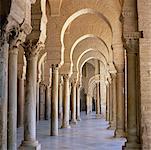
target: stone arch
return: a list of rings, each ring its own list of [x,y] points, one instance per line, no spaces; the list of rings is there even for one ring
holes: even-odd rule
[[[60,38],[62,46],[61,50],[62,56],[64,53],[64,39],[65,31],[66,31],[68,27],[71,23],[72,22],[77,18],[82,15],[87,14],[93,14],[98,16],[102,19],[103,19],[106,24],[107,24],[111,31],[113,37],[113,33],[111,24],[108,20],[102,13],[90,8],[84,8],[86,9],[82,9],[76,12],[69,17],[65,22],[62,28],[61,33],[61,40]]]

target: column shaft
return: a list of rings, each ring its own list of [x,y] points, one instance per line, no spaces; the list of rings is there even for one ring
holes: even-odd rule
[[[26,77],[26,90],[25,95],[24,118],[24,140],[23,140],[21,145],[19,149],[22,150],[27,149],[36,150],[40,150],[41,148],[40,144],[36,140],[36,90],[37,72],[37,62],[38,56],[34,54],[30,53],[32,54],[27,55],[29,54],[26,55],[27,60]]]
[[[51,96],[51,135],[53,136],[57,136],[58,134],[58,66],[56,65],[52,65],[52,81]]]
[[[117,104],[117,121],[115,135],[117,137],[124,137],[125,135],[125,130],[124,115],[125,117],[124,112],[125,112],[124,109],[124,73],[122,69],[120,72],[117,72],[116,92]]]
[[[106,88],[106,121],[109,121],[109,83],[107,83]]]
[[[8,71],[8,103],[8,135],[8,150],[16,150],[17,148],[17,61],[18,49],[15,47],[11,49],[9,53],[9,57],[8,62],[9,60]]]
[[[39,102],[40,108],[40,114],[39,112],[40,116],[40,120],[44,120],[45,118],[45,86],[42,82],[42,84],[40,84],[39,91],[39,100],[40,104]]]
[[[75,124],[77,123],[76,116],[76,84],[74,81],[72,84],[71,91],[72,89],[71,94],[72,94],[71,97],[71,121],[74,125]]]
[[[62,114],[63,116],[62,111],[63,113],[62,104],[63,100],[61,99],[63,99],[63,95],[62,82],[60,80],[59,87],[59,119],[62,120]]]
[[[66,128],[70,127],[69,124],[69,117],[70,111],[69,113],[70,109],[70,91],[69,87],[70,89],[69,84],[69,79],[68,75],[64,75],[66,76],[63,76],[64,85],[63,96],[63,117],[62,128]]]
[[[100,116],[100,94],[99,83],[97,83],[96,86],[96,115],[99,116]]]
[[[76,110],[77,114],[77,121],[80,121],[81,120],[80,113],[80,86],[77,86],[77,112]]]
[[[16,126],[21,127],[23,126],[24,118],[24,96],[25,98],[24,91],[24,79],[23,78],[19,78],[18,81],[18,113],[17,111],[18,116],[17,119],[18,125]]]
[[[39,115],[39,80],[36,85],[36,118],[38,124],[40,118]]]
[[[8,83],[8,49],[9,45],[5,41],[1,40],[3,41],[0,41],[0,149],[3,150],[7,150],[7,104],[8,100],[7,102],[8,96],[7,98],[8,94],[8,85],[7,87]]]
[[[112,91],[113,93],[112,87],[113,89],[112,80],[111,83],[109,85],[109,92],[110,90],[109,94],[110,92],[109,99],[109,123],[111,127],[111,123],[113,120],[113,95]]]
[[[116,129],[116,114],[117,116],[116,111],[116,74],[113,75],[112,73],[112,90],[113,100],[112,98],[113,102],[113,116],[110,126],[111,129]]]
[[[50,102],[50,87],[48,85],[46,88],[46,95],[45,93],[46,97],[46,102],[45,109],[46,107],[45,112],[45,119],[48,120],[50,119],[50,105],[51,107]]]
[[[128,108],[127,113],[128,111],[127,118],[127,141],[125,145],[126,146],[122,148],[125,150],[129,150],[134,149],[138,150],[142,149],[140,147],[139,140],[137,134],[137,107],[138,99],[136,91],[137,93],[137,73],[136,75],[137,67],[136,65],[137,61],[137,54],[128,52],[127,56],[128,74],[128,99],[127,104]]]

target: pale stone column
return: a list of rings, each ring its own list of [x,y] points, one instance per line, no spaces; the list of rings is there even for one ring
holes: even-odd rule
[[[102,109],[101,103],[102,99],[101,101],[102,98],[101,91],[101,80],[99,84],[99,89],[100,101],[100,115],[102,110],[101,107]]]
[[[39,115],[39,80],[36,85],[36,118],[38,124],[40,118]]]
[[[124,74],[123,70],[119,71],[118,69],[117,76],[116,89],[117,105],[117,112],[116,110],[117,114],[117,118],[116,127],[115,136],[118,137],[124,137],[125,135],[125,125],[124,121],[125,123],[124,119],[125,121],[124,116],[125,116],[124,113],[125,112],[124,109]]]
[[[100,94],[99,83],[96,83],[96,117],[100,117]]]
[[[111,123],[113,120],[113,92],[112,94],[113,91],[112,90],[113,86],[112,88],[113,84],[112,86],[112,79],[109,84],[109,129],[111,125]]]
[[[27,43],[27,47],[25,47],[25,54],[27,62],[26,75],[26,90],[25,95],[24,118],[24,138],[19,148],[21,150],[29,149],[34,150],[40,150],[41,148],[41,146],[36,139],[36,92],[37,74],[37,67],[38,53],[41,49],[40,45],[35,48],[31,45],[32,43],[28,44]]]
[[[50,103],[51,100],[50,95],[51,97],[50,92],[50,88],[47,84],[46,89],[46,104],[45,102],[46,106],[45,109],[46,107],[45,114],[45,119],[48,120],[50,119],[50,108],[51,104]]]
[[[77,114],[77,121],[81,121],[80,112],[80,85],[77,85],[77,102],[76,107],[77,105],[77,112],[76,110]]]
[[[17,119],[18,125],[18,127],[22,127],[23,126],[24,118],[24,97],[25,99],[24,90],[24,78],[23,77],[19,77],[18,80],[18,113],[17,111],[18,115],[18,118],[17,116],[18,121]]]
[[[71,123],[73,124],[77,124],[76,115],[76,83],[74,80],[71,85]]]
[[[62,77],[60,77],[59,88],[59,120],[62,121],[63,111],[63,104],[62,106],[63,100],[63,87],[62,89],[63,85]]]
[[[13,47],[13,48],[9,50],[8,68],[8,102],[9,100],[8,107],[8,150],[16,150],[17,148],[17,63],[18,49],[17,47]]]
[[[69,76],[67,75],[63,75],[64,88],[63,86],[64,90],[63,88],[63,117],[62,128],[70,128],[69,121],[70,107],[70,91],[69,80]]]
[[[137,57],[138,49],[137,44],[135,40],[132,40],[130,44],[132,45],[130,46],[136,49],[127,50],[127,61],[128,79],[128,95],[127,108],[128,113],[127,118],[127,142],[126,142],[124,147],[122,148],[125,150],[129,150],[133,149],[140,150],[141,148],[139,143],[138,143],[137,126],[137,105],[138,101],[137,94],[137,72],[136,74],[137,66]]]
[[[52,82],[51,87],[51,136],[57,136],[58,134],[58,65],[52,65],[52,80],[51,84]]]
[[[44,83],[40,83],[39,88],[39,100],[40,114],[39,112],[40,116],[40,120],[44,120],[45,118],[45,87]]]
[[[125,107],[124,100],[124,51],[122,42],[122,40],[120,44],[120,42],[112,45],[114,54],[114,61],[117,72],[116,81],[116,100],[117,104],[116,108],[117,116],[116,118],[117,120],[116,124],[115,137],[125,137],[125,109],[124,105]]]
[[[113,99],[112,97],[113,103],[112,107],[113,105],[113,112],[112,121],[110,123],[110,129],[116,129],[116,114],[117,116],[116,111],[116,74],[111,73],[113,74],[111,74],[112,82],[112,90],[111,88],[112,92]]]
[[[2,38],[4,38],[3,35],[0,38],[0,65],[1,63],[0,68],[0,149],[3,150],[7,150],[7,107],[8,85],[7,87],[8,83],[8,79],[7,81],[8,77],[8,48],[9,46],[5,39]]]
[[[109,121],[109,84],[107,80],[106,83],[106,121]]]

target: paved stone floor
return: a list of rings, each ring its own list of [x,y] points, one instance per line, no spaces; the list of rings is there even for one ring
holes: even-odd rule
[[[57,137],[53,137],[49,136],[49,125],[48,121],[40,121],[40,122],[37,128],[37,134],[38,140],[41,144],[42,146],[42,150],[121,150],[125,140],[124,138],[114,138],[113,135],[114,131],[112,130],[107,130],[108,124],[105,120],[103,116],[99,119],[96,119],[95,114],[93,114],[89,116],[82,114],[82,121],[81,121],[76,125],[71,125],[73,126],[69,129],[59,129],[59,136]],[[18,145],[20,144],[22,137],[22,128],[18,129]]]

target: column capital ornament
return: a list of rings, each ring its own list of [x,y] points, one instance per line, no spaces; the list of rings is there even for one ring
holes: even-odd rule
[[[69,75],[68,74],[64,74],[63,77],[63,79],[68,80],[69,79]]]
[[[43,43],[39,42],[38,43],[33,40],[29,40],[23,44],[24,49],[25,51],[25,55],[27,59],[30,59],[34,57],[38,56],[39,52],[44,49],[45,45]]]
[[[25,32],[22,30],[21,29],[19,26],[12,26],[12,27],[6,30],[6,38],[8,45],[9,43],[10,50],[12,50],[14,46],[15,47],[17,48],[20,44],[22,44],[24,41],[25,43],[26,36]]]

